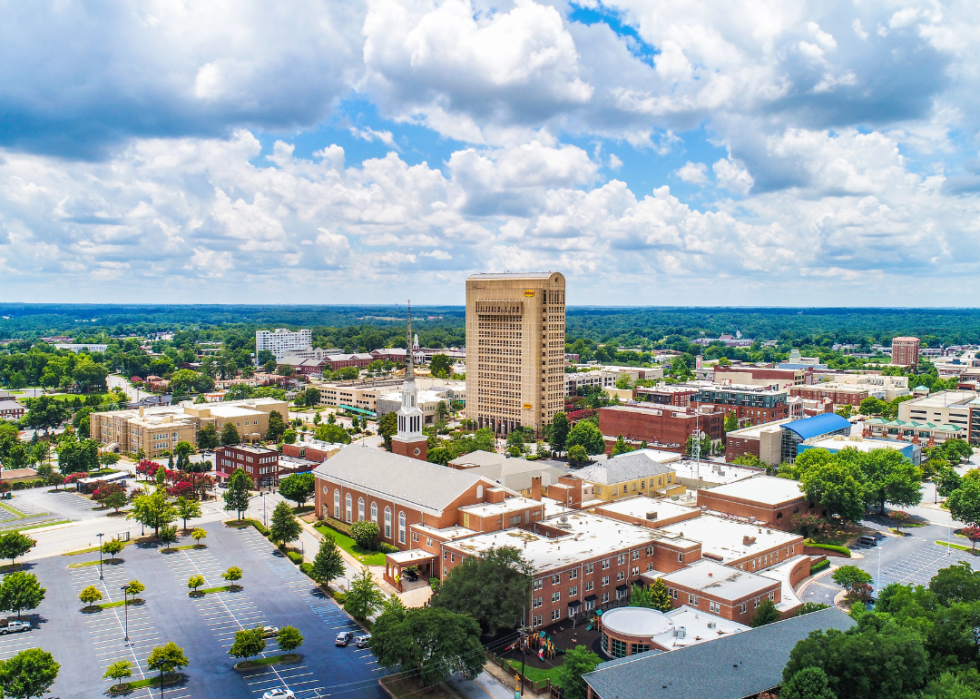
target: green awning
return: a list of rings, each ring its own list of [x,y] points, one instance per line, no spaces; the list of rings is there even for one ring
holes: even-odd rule
[[[376,413],[371,411],[350,406],[339,404],[338,408],[354,412],[365,415],[371,417],[376,417]]]

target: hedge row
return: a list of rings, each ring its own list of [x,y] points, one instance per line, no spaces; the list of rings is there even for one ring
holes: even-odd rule
[[[41,479],[30,481],[21,481],[10,484],[13,491],[14,490],[23,490],[44,487],[48,485],[47,481]]]
[[[303,564],[303,556],[295,551],[287,550],[285,553],[286,555],[294,564],[299,565]]]
[[[810,569],[811,574],[819,572],[827,568],[831,565],[829,559],[825,559],[812,565]]]
[[[837,552],[847,557],[851,557],[851,551],[847,547],[828,544],[821,544],[807,541],[804,545],[808,547]]]

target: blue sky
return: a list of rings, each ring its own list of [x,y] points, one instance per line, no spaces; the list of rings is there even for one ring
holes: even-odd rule
[[[410,295],[422,303],[462,302],[464,277],[475,271],[559,269],[568,276],[570,302],[584,304],[972,305],[978,278],[980,163],[977,142],[979,9],[968,2],[734,2],[708,5],[702,0],[591,2],[491,2],[458,0],[335,2],[300,0],[287,6],[217,0],[176,5],[135,1],[125,6],[51,1],[0,7],[0,105],[0,288],[6,301],[102,301],[125,301],[387,303]]]

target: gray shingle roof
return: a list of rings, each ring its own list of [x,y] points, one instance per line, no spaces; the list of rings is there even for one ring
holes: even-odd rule
[[[571,474],[576,477],[590,482],[605,485],[672,473],[674,469],[655,460],[648,454],[642,451],[638,451],[620,455],[584,468]]]
[[[480,481],[493,488],[496,484],[478,475],[399,455],[375,448],[349,445],[314,469],[314,475],[341,481],[364,491],[373,491],[384,497],[401,501],[434,511],[441,512],[465,491]]]
[[[781,685],[783,669],[795,644],[816,630],[834,629],[847,630],[856,622],[836,607],[826,609],[696,645],[658,654],[641,654],[601,664],[595,671],[583,678],[602,699],[742,699]]]

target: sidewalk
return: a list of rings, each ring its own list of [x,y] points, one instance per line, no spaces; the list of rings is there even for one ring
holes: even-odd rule
[[[482,672],[473,682],[461,677],[453,677],[447,683],[455,691],[468,699],[513,699],[514,691],[503,686],[493,677],[486,672]]]
[[[379,588],[387,595],[399,594],[397,590],[383,579],[383,568],[378,566],[366,566],[344,550],[337,547],[345,563],[345,574],[347,586],[354,577],[361,575],[362,570],[367,567]],[[300,539],[303,543],[304,551],[304,561],[311,563],[318,550],[320,542],[324,537],[311,524],[299,518],[302,528]],[[343,592],[346,587],[341,580],[335,580],[330,586],[337,590]],[[309,553],[305,553],[308,549]]]

